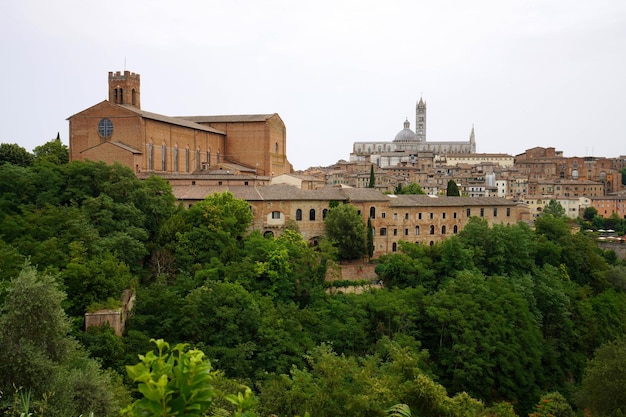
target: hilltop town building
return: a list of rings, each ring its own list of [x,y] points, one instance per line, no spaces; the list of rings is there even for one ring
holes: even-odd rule
[[[419,164],[418,159],[419,153],[430,152],[436,154],[467,154],[476,152],[476,140],[473,126],[468,141],[427,141],[427,108],[426,103],[421,97],[416,106],[416,131],[411,130],[408,118],[404,123],[404,127],[395,137],[392,141],[355,142],[350,157],[350,161],[368,161],[382,167],[394,166],[403,163]]]
[[[145,111],[141,109],[140,75],[126,71],[108,74],[108,99],[69,117],[70,160],[95,160],[110,163],[117,162],[129,167],[137,173],[172,174],[189,174],[219,168],[222,163],[235,164],[257,175],[269,177],[292,172],[292,167],[286,157],[286,127],[279,114],[171,117]]]
[[[332,202],[349,203],[357,207],[365,223],[369,217],[374,233],[374,256],[398,251],[400,241],[430,245],[460,233],[472,216],[487,220],[488,224],[515,224],[520,221],[526,221],[530,218],[528,206],[499,197],[456,197],[417,195],[388,195],[372,188],[347,188],[329,187],[310,190],[299,189],[289,185],[281,184],[258,187],[173,186],[174,195],[187,207],[216,192],[229,191],[236,197],[248,201],[254,215],[252,229],[262,231],[265,235],[278,236],[290,225],[295,225],[306,240],[314,242],[324,235],[324,220]]]

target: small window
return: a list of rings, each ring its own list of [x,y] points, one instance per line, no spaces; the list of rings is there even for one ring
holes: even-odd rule
[[[480,217],[484,217],[484,208],[481,208],[480,211]]]
[[[273,211],[272,214],[272,219],[280,219],[281,217],[281,215],[280,211]]]
[[[430,235],[434,235],[435,233],[435,229],[434,225],[431,225],[430,228]]]
[[[415,226],[415,235],[419,235],[420,233],[420,228],[419,226]]]
[[[301,209],[297,209],[296,212],[296,221],[301,221],[302,219],[302,211]]]
[[[387,229],[385,228],[381,228],[380,231],[380,236],[386,236],[387,234]]]
[[[399,234],[397,233],[398,231],[395,227],[393,230],[393,235],[396,236]]]
[[[382,213],[381,214],[381,218],[386,218],[386,213],[384,212]]]
[[[409,235],[409,230],[410,229],[406,228],[404,230],[404,235],[407,236]]]
[[[456,225],[454,225],[453,229],[453,233],[456,234],[458,233],[458,226]]]
[[[441,234],[444,235],[446,234],[446,227],[444,224],[441,228]]]
[[[392,252],[396,252],[397,250],[397,244],[398,243],[394,242],[392,244]]]
[[[442,214],[442,218],[445,219],[446,219],[446,212],[443,212]]]
[[[494,207],[493,210],[493,217],[497,217],[498,213],[498,211],[497,207]]]
[[[311,221],[315,221],[316,216],[315,209],[311,209],[309,213],[309,220]]]
[[[405,220],[409,220],[409,213],[405,213],[405,218],[404,216]]]
[[[422,218],[422,213],[418,213],[418,220],[421,220]]]
[[[322,214],[322,218],[325,219],[327,215],[328,211],[328,209],[323,209]]]
[[[374,206],[370,207],[370,217],[371,219],[375,219],[376,210]]]
[[[455,211],[453,214],[453,218],[456,219],[457,218],[457,214]]]
[[[472,209],[468,208],[466,210],[466,215],[468,218],[471,217],[471,210]]]
[[[393,217],[394,220],[398,220],[398,215],[399,214],[395,213],[394,212]]]
[[[511,209],[509,208],[507,208],[506,216],[509,217],[510,217],[511,213]]]
[[[432,213],[429,213],[429,218],[432,219],[434,218],[434,213],[430,212]]]

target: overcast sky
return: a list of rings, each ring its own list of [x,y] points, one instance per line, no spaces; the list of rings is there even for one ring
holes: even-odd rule
[[[0,7],[0,77],[2,81],[0,143],[17,143],[30,151],[60,134],[64,143],[68,144],[68,117],[107,98],[107,72],[127,70],[141,74],[141,109],[170,116],[278,113],[287,126],[287,156],[297,170],[348,159],[354,141],[393,140],[407,116],[414,130],[416,101],[422,96],[428,105],[427,140],[467,140],[474,124],[478,151],[516,154],[534,146],[555,147],[567,156],[617,156],[626,154],[626,0],[409,0],[405,1],[333,0],[199,0],[195,1],[129,0],[2,0]]]

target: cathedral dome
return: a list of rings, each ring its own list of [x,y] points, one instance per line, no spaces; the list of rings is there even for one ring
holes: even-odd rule
[[[410,129],[410,123],[407,119],[404,123],[404,129],[399,132],[395,137],[396,138],[392,141],[395,142],[415,142],[417,141],[417,137],[415,133]]]

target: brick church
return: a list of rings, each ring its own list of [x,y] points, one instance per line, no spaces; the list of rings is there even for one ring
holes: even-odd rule
[[[140,75],[129,71],[108,73],[108,99],[69,117],[69,138],[70,160],[82,160],[103,161],[110,164],[117,162],[129,167],[137,173],[152,173],[161,175],[190,174],[211,170],[225,163],[237,165],[260,176],[272,176],[294,171],[286,156],[286,126],[278,114],[171,117],[146,111],[141,109]]]

